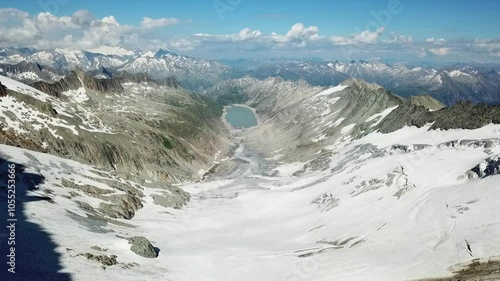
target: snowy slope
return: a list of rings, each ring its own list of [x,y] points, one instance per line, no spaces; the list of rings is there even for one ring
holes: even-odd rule
[[[46,179],[37,190],[51,189],[50,197],[56,204],[41,201],[25,202],[24,212],[30,222],[41,226],[52,238],[57,247],[63,273],[70,274],[74,280],[360,280],[403,280],[450,275],[449,266],[468,262],[474,258],[499,256],[500,208],[498,204],[500,176],[470,180],[465,173],[490,155],[499,153],[500,126],[491,125],[474,131],[430,131],[409,127],[388,135],[374,133],[356,141],[338,143],[330,169],[293,178],[289,172],[301,166],[285,165],[276,169],[279,173],[275,176],[234,177],[184,185],[183,189],[192,194],[191,202],[182,210],[166,209],[152,203],[151,195],[155,190],[141,185],[143,206],[130,221],[117,220],[133,227],[108,222],[98,233],[66,211],[86,216],[75,200],[82,201],[96,207],[100,201],[76,190],[82,197],[67,197],[69,190],[60,186],[61,178],[114,190],[95,181],[95,168],[56,157],[0,145],[1,154],[12,162],[25,165]],[[126,240],[120,238],[143,234],[161,251],[157,259],[140,258],[131,252]],[[100,264],[75,255],[85,253],[116,255],[119,264],[103,269]],[[458,139],[494,139],[496,145],[487,149],[480,146],[449,146],[441,144]],[[428,144],[425,149],[403,152],[396,145]],[[251,161],[259,161],[246,157],[244,146],[235,155]],[[103,253],[91,249],[94,245],[108,250]],[[466,239],[472,252],[467,251]]]
[[[329,171],[308,174],[300,178],[284,176],[270,178],[226,180],[203,184],[194,184],[184,187],[197,198],[170,224],[166,224],[174,263],[173,280],[271,280],[402,280],[449,275],[448,266],[472,260],[466,246],[465,239],[470,243],[474,258],[495,256],[500,253],[498,234],[500,230],[498,213],[500,209],[496,203],[500,195],[500,176],[477,180],[468,180],[463,174],[488,156],[482,148],[462,147],[458,148],[436,147],[441,143],[461,138],[499,138],[500,126],[490,126],[475,131],[429,132],[424,129],[408,128],[389,135],[375,134],[349,144],[338,150]],[[433,146],[425,150],[402,154],[391,150],[391,145],[425,143]],[[380,155],[367,147],[372,145],[388,153]],[[500,148],[496,147],[489,153],[500,153]]]
[[[85,89],[82,88],[76,91],[72,91],[62,94],[68,97],[66,101],[58,99],[38,90],[24,84],[0,75],[0,82],[10,90],[14,91],[22,95],[20,96],[7,96],[0,99],[0,124],[4,124],[3,130],[10,129],[17,133],[24,134],[47,129],[51,135],[62,140],[61,131],[69,132],[77,136],[80,130],[91,130],[106,133],[110,132],[109,128],[103,125],[101,120],[94,113],[94,109],[83,107],[79,103],[89,100]],[[29,97],[27,100],[23,95]]]
[[[207,180],[176,185],[154,180],[157,166],[145,166],[169,155],[162,154],[150,143],[140,147],[140,141],[153,142],[137,132],[160,133],[144,125],[171,119],[173,123],[159,124],[173,129],[176,122],[186,127],[184,107],[194,98],[181,89],[171,89],[148,83],[123,83],[126,92],[102,95],[81,89],[62,93],[65,99],[60,100],[0,75],[1,83],[17,93],[0,98],[0,120],[3,127],[18,134],[40,133],[45,127],[55,139],[64,133],[65,140],[86,135],[92,143],[102,140],[121,142],[131,135],[134,141],[117,152],[120,157],[128,156],[125,165],[135,162],[144,169],[118,174],[116,165],[111,171],[54,156],[0,144],[1,186],[0,198],[4,203],[7,165],[14,162],[17,166],[18,188],[19,247],[18,280],[303,280],[406,280],[450,276],[457,267],[466,266],[474,259],[497,259],[500,255],[500,188],[500,174],[481,178],[470,170],[477,166],[490,174],[499,171],[487,166],[485,159],[500,156],[500,125],[490,125],[474,130],[429,130],[432,124],[419,128],[408,126],[389,134],[368,131],[362,138],[352,139],[358,126],[371,128],[397,108],[397,102],[382,87],[355,80],[330,88],[312,87],[307,84],[271,78],[259,82],[247,77],[232,82],[248,92],[249,101],[259,112],[259,128],[274,123],[279,126],[234,133],[235,147],[228,153],[210,144],[211,135],[201,135],[198,142],[179,137],[175,141],[185,141],[191,161],[208,150],[219,167]],[[160,251],[157,259],[142,258],[131,252],[127,238],[144,235]],[[160,162],[161,172],[168,171],[167,176],[182,178],[185,166],[176,167],[170,162]],[[116,265],[104,265],[83,255],[88,254],[109,258],[116,257]],[[54,117],[40,111],[41,104],[53,106],[57,112]],[[13,280],[6,274],[4,260],[0,260],[0,280]],[[142,155],[150,152],[151,158],[141,158],[127,153],[137,148]],[[259,142],[270,151],[266,154],[251,145]],[[77,139],[76,152],[81,157],[82,139]],[[178,146],[172,154],[177,158],[185,146]],[[193,124],[205,132],[210,130],[201,122]],[[5,234],[0,231],[0,247],[5,247]],[[102,155],[110,152],[106,149],[88,152]],[[1,211],[0,224],[6,223],[6,212]],[[102,121],[96,112],[107,112]],[[255,138],[255,132],[263,133],[260,139]],[[172,104],[166,103],[165,98],[174,99]],[[175,165],[190,165],[179,161]]]

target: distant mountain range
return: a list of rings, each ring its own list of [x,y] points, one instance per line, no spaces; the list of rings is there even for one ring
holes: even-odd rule
[[[388,64],[376,59],[368,61],[353,61],[346,63],[337,61],[329,62],[275,59],[273,60],[256,60],[240,61],[234,66],[244,70],[249,75],[262,80],[268,77],[281,77],[286,80],[298,80],[302,79],[312,85],[325,86],[336,85],[350,78],[358,78],[372,83],[376,83],[401,96],[406,97],[421,94],[428,94],[450,106],[460,100],[469,100],[475,102],[500,103],[500,66],[464,64],[457,64],[442,68],[420,67],[408,67],[402,64]]]
[[[500,66],[473,64],[457,64],[440,68],[424,67],[420,66],[410,67],[398,63],[388,64],[379,60],[342,62],[336,61],[273,59],[256,59],[232,61],[212,61],[183,56],[167,50],[160,49],[155,52],[149,51],[130,51],[117,47],[105,47],[94,50],[84,51],[61,49],[45,50],[41,51],[27,48],[11,48],[0,50],[0,74],[29,83],[40,81],[56,82],[76,67],[90,73],[97,78],[110,78],[122,72],[135,74],[144,73],[155,79],[175,77],[184,88],[194,91],[203,92],[223,81],[249,76],[263,80],[269,77],[278,77],[294,81],[303,80],[314,86],[327,86],[336,85],[350,78],[357,78],[382,85],[387,89],[401,96],[405,97],[421,94],[427,94],[450,106],[461,100],[494,104],[500,103]]]
[[[195,91],[200,91],[217,83],[222,79],[228,79],[233,72],[231,68],[219,62],[198,59],[180,55],[161,49],[155,52],[147,51],[127,51],[121,48],[102,48],[90,51],[83,51],[63,49],[56,49],[40,51],[26,48],[18,49],[13,48],[0,50],[0,74],[30,83],[42,80],[49,82],[55,82],[76,68],[92,73],[96,78],[109,78],[120,72],[137,73],[144,73],[156,79],[162,79],[174,76],[185,88]]]

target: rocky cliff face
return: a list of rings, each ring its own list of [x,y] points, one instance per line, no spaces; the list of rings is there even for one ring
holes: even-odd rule
[[[489,106],[485,104],[476,104],[469,102],[460,102],[451,107],[445,107],[442,103],[428,95],[415,96],[407,99],[398,96],[380,86],[357,79],[350,79],[334,87],[314,87],[302,81],[297,82],[287,81],[280,78],[269,78],[263,81],[252,78],[245,78],[223,83],[214,88],[211,93],[219,101],[224,103],[236,100],[256,109],[261,126],[250,130],[250,141],[256,144],[265,142],[267,146],[258,148],[273,156],[279,155],[284,160],[294,161],[324,158],[323,149],[335,145],[340,141],[346,141],[364,136],[374,131],[385,133],[393,132],[406,126],[422,127],[432,123],[431,129],[476,129],[491,123],[500,124],[500,106]]]
[[[424,95],[411,96],[408,100],[409,103],[414,105],[417,106],[422,106],[432,111],[435,111],[443,108],[446,107],[446,106],[437,100],[433,98],[429,95],[424,94]]]
[[[496,124],[500,124],[500,106],[491,106],[484,104],[475,104],[471,102],[459,102],[452,107],[448,107],[435,111],[430,111],[423,106],[414,104],[407,102],[389,114],[378,126],[378,130],[385,133],[393,132],[405,126],[414,126],[421,127],[432,123],[431,129],[441,129],[445,130],[452,129],[477,129],[491,123]]]
[[[116,92],[123,92],[123,88],[119,79],[114,78],[104,79],[100,79],[92,77],[84,72],[80,70],[75,70],[57,82],[53,83],[50,83],[42,81],[36,82],[32,84],[33,87],[52,96],[56,97],[60,97],[62,93],[71,90],[76,90],[82,87],[88,90],[93,91],[105,93]]]
[[[126,178],[131,178],[162,182],[173,182],[198,179],[197,172],[201,169],[210,167],[215,153],[227,145],[226,138],[228,134],[220,118],[222,114],[222,107],[203,97],[189,93],[177,85],[174,79],[165,80],[163,84],[149,82],[133,83],[141,78],[130,78],[124,89],[121,84],[126,78],[96,79],[80,72],[74,72],[58,82],[53,84],[41,82],[36,84],[41,91],[28,87],[19,93],[13,88],[11,97],[13,102],[19,105],[16,111],[6,108],[1,108],[0,123],[6,130],[3,137],[9,144],[45,152],[112,170]],[[9,124],[17,124],[13,127],[9,129]],[[34,140],[30,143],[23,140]]]
[[[317,153],[325,147],[339,139],[362,134],[373,129],[372,125],[380,120],[381,116],[376,115],[386,110],[394,108],[403,103],[403,99],[395,95],[378,85],[368,83],[358,79],[348,80],[335,87],[314,87],[303,81],[296,82],[284,80],[280,78],[269,78],[263,81],[247,77],[218,85],[211,94],[216,95],[217,100],[225,102],[235,98],[254,108],[259,118],[260,127],[250,130],[250,140],[257,145],[261,143],[267,143],[266,147],[259,148],[271,155],[278,151],[284,160],[297,161],[316,157],[323,158]]]
[[[7,94],[7,90],[5,86],[0,82],[0,97],[6,96]]]
[[[171,77],[160,79],[156,79],[152,78],[149,74],[143,73],[130,73],[125,71],[120,73],[116,76],[122,83],[125,82],[141,83],[146,82],[152,82],[158,85],[165,86],[171,88],[179,88],[180,86],[179,82],[173,77]]]
[[[10,77],[28,84],[40,81],[54,82],[61,78],[64,74],[64,71],[41,65],[37,62],[30,62],[23,61],[13,64],[0,64],[0,75],[8,76]]]

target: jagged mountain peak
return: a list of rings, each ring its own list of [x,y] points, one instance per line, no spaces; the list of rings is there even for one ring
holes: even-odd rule
[[[381,85],[374,83],[370,83],[364,80],[357,78],[351,78],[341,83],[342,85],[356,87],[361,89],[362,88],[369,90],[377,90],[384,89]]]
[[[427,94],[420,94],[422,95],[418,95],[410,97],[407,101],[411,104],[419,106],[422,106],[432,111],[435,111],[443,108],[446,107],[445,105],[431,96]]]
[[[167,49],[166,50],[161,48],[157,50],[154,55],[155,58],[161,58],[167,56],[177,56],[179,55]]]

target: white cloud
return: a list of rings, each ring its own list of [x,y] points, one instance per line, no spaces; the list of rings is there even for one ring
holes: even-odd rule
[[[442,38],[436,39],[433,37],[429,38],[427,38],[426,41],[427,43],[431,43],[435,45],[443,45],[447,43],[446,39]]]
[[[391,39],[385,40],[382,42],[389,44],[409,44],[413,42],[413,39],[411,35],[401,35],[393,32],[393,33],[390,34],[391,38]]]
[[[149,30],[179,23],[179,19],[171,18],[153,19],[145,17],[139,26],[127,25],[123,25],[112,15],[99,19],[86,10],[80,10],[69,16],[65,16],[59,17],[47,12],[43,12],[33,16],[23,11],[15,9],[0,9],[0,47],[24,47],[28,46],[42,49],[51,48],[95,49],[104,45],[109,46],[126,46],[132,48],[142,47],[145,41],[151,41],[144,38],[148,36]]]
[[[96,17],[89,12],[91,11],[85,10],[78,10],[72,15],[71,19],[74,24],[78,26],[85,27],[90,26],[91,23],[95,20],[96,20]]]
[[[32,19],[28,13],[18,10],[10,8],[0,9],[0,22],[3,22],[0,26],[0,44],[4,46],[28,46],[37,41],[41,39],[41,30],[36,23],[34,19]],[[7,24],[11,21],[15,21],[17,23],[15,25]]]
[[[319,31],[318,27],[314,26],[305,27],[303,23],[295,23],[292,27],[285,35],[279,35],[275,33],[271,34],[271,38],[278,43],[289,43],[291,42],[301,44],[305,44],[305,42],[312,40],[317,40],[323,38],[318,35]]]
[[[499,57],[500,51],[500,39],[481,39],[477,38],[471,42],[466,44],[472,51],[483,55],[489,55],[495,57]]]
[[[232,40],[237,41],[243,41],[252,39],[260,37],[262,34],[260,30],[251,30],[250,28],[246,28],[242,30],[239,33],[233,34],[230,36]]]
[[[193,50],[202,44],[201,41],[197,40],[189,40],[185,38],[181,38],[179,39],[175,39],[171,41],[170,40],[169,47],[180,51],[188,51]]]
[[[222,35],[214,35],[203,33],[199,33],[192,35],[195,37],[205,41],[212,40],[218,41],[237,42],[245,41],[254,39],[263,38],[262,36],[262,32],[259,30],[252,30],[249,28],[245,28],[240,31],[240,32],[232,34]]]
[[[216,35],[201,33],[188,36],[181,36],[170,39],[166,35],[152,30],[168,26],[190,22],[172,18],[155,19],[146,17],[136,25],[125,25],[112,15],[101,18],[97,18],[87,10],[79,10],[69,16],[58,16],[45,12],[34,15],[12,8],[0,9],[0,47],[32,47],[40,49],[55,48],[67,48],[81,50],[93,50],[103,46],[118,47],[129,49],[141,48],[149,50],[161,47],[186,52],[190,55],[208,55],[212,57],[224,57],[232,53],[241,57],[248,56],[316,56],[322,54],[330,59],[342,59],[379,57],[417,57],[432,56],[456,60],[477,58],[482,61],[492,60],[497,61],[500,54],[500,39],[463,39],[447,40],[443,38],[431,37],[416,43],[410,35],[403,35],[393,32],[386,35],[383,27],[373,31],[367,30],[348,35],[321,35],[318,26],[307,26],[302,23],[297,23],[284,33],[267,33],[248,27],[233,33]]]
[[[443,47],[444,48],[434,48],[428,49],[428,53],[429,51],[432,55],[439,56],[445,56],[449,54],[450,54],[451,49]]]
[[[141,27],[147,29],[154,29],[176,24],[180,23],[180,20],[176,18],[167,18],[153,19],[148,17],[144,17],[141,23]]]
[[[371,44],[375,44],[377,43],[379,38],[385,30],[384,27],[380,27],[375,31],[371,32],[373,31],[366,30],[361,32],[357,34],[353,34],[349,36],[345,37],[339,36],[332,36],[331,38],[331,42],[335,45],[341,45],[339,46],[348,45]]]

